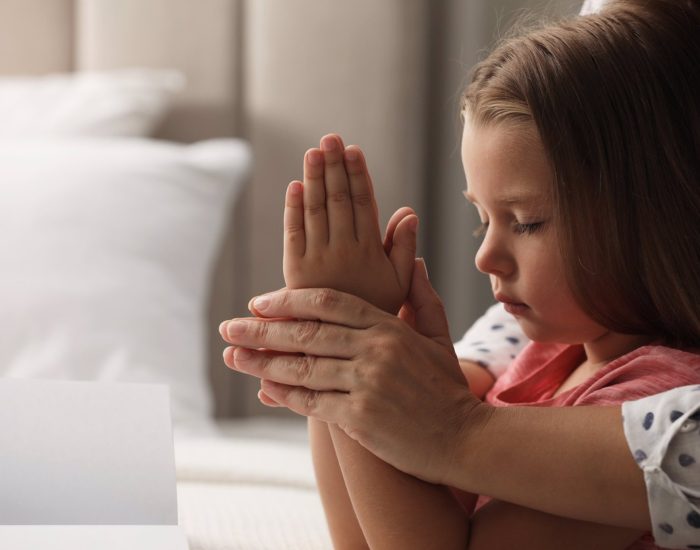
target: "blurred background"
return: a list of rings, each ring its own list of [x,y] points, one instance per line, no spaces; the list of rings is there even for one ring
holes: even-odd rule
[[[101,133],[181,144],[191,144],[215,138],[238,138],[252,154],[235,176],[245,180],[240,193],[222,196],[227,221],[211,230],[212,255],[203,259],[186,249],[179,250],[182,265],[188,265],[187,258],[206,263],[205,286],[191,291],[193,316],[206,315],[201,365],[214,394],[212,409],[218,417],[282,414],[262,407],[256,400],[257,383],[225,369],[220,354],[223,347],[216,330],[219,320],[245,314],[250,296],[283,286],[281,263],[283,194],[289,180],[301,177],[303,153],[328,132],[339,132],[347,144],[359,144],[366,153],[379,204],[382,226],[399,206],[411,205],[420,216],[418,255],[425,256],[432,282],[446,304],[453,340],[457,340],[492,301],[488,280],[474,268],[473,258],[478,244],[471,235],[478,219],[461,195],[464,183],[460,157],[459,98],[471,68],[525,9],[547,18],[577,13],[579,0],[325,0],[0,0],[0,116],[17,115],[14,125],[87,116],[104,90],[66,100],[75,75],[137,68],[174,71],[140,86],[156,86],[157,98],[136,106],[130,116],[150,115],[150,119],[136,130],[85,131],[88,126],[49,124],[31,131],[58,139]],[[67,87],[57,114],[28,105],[33,80],[58,97],[56,78]],[[15,236],[14,251],[33,238],[25,223],[21,234],[5,220],[4,233]],[[42,343],[16,333],[0,341],[4,349]],[[22,353],[4,354],[4,372],[20,376],[8,366]],[[5,276],[1,292],[17,296],[18,288]],[[25,92],[3,93],[3,86],[15,86],[20,75]],[[12,130],[0,119],[4,141],[13,139]],[[11,257],[6,240],[1,250],[6,269]],[[169,348],[168,337],[155,336],[159,350]],[[197,330],[184,324],[169,339]],[[163,355],[156,370],[178,359]],[[28,114],[23,123],[18,114],[23,101]],[[103,309],[94,315],[110,317]],[[7,316],[2,323],[19,322]],[[56,331],[66,328],[56,320]],[[172,309],[163,301],[163,312]]]

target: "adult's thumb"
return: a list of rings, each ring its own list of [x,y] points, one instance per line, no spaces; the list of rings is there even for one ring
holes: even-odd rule
[[[414,264],[413,275],[408,300],[414,312],[415,328],[419,333],[453,349],[452,343],[449,333],[448,324],[443,303],[429,281],[426,265],[423,258],[416,258]]]

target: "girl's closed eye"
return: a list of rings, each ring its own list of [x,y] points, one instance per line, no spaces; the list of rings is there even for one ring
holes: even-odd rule
[[[540,222],[524,223],[515,222],[513,226],[513,231],[519,235],[530,235],[541,231],[545,226],[545,221]],[[481,222],[480,225],[471,234],[476,238],[483,238],[488,230],[489,224],[488,222]]]
[[[543,229],[545,225],[545,222],[522,223],[516,222],[514,225],[514,230],[517,234],[521,235],[526,234],[533,234]]]

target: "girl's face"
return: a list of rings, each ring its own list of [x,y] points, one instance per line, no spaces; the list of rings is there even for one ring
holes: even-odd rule
[[[489,275],[495,298],[504,303],[506,309],[515,316],[528,337],[536,341],[555,342],[574,344],[594,341],[604,336],[608,330],[587,317],[575,301],[565,279],[556,230],[553,226],[550,187],[553,176],[542,145],[534,127],[508,125],[474,127],[466,116],[462,142],[462,158],[467,184],[465,195],[477,208],[482,225],[477,231],[482,234],[483,240],[475,259],[477,269]]]

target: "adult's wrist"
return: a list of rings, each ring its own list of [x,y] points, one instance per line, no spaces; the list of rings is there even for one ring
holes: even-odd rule
[[[476,396],[472,396],[463,406],[463,412],[460,418],[461,424],[454,439],[454,444],[451,455],[451,459],[441,483],[467,491],[471,491],[470,487],[476,483],[479,475],[479,470],[484,462],[483,458],[484,446],[488,445],[494,416],[498,415],[498,409],[480,400]]]

